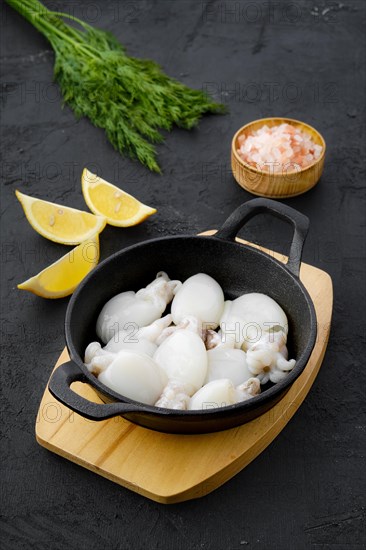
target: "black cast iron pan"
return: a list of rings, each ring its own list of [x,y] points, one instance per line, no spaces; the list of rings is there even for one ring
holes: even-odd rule
[[[310,221],[303,215],[282,203],[258,197],[237,208],[214,236],[172,236],[149,240],[122,250],[109,257],[93,270],[83,281],[72,296],[66,314],[65,329],[67,345],[71,360],[57,368],[50,379],[49,388],[52,395],[62,403],[79,414],[91,420],[102,420],[119,415],[139,425],[162,432],[185,434],[203,433],[223,430],[243,424],[264,413],[279,401],[302,372],[309,358],[316,339],[316,316],[312,302],[305,288],[299,279],[299,273],[303,246]],[[279,303],[286,313],[289,321],[289,334],[288,345],[291,357],[296,357],[296,366],[283,381],[263,391],[260,395],[242,403],[221,408],[198,411],[179,411],[160,408],[139,403],[126,398],[103,385],[83,365],[84,348],[92,341],[97,340],[95,329],[97,317],[103,305],[116,294],[128,290],[137,290],[145,286],[162,270],[167,272],[171,278],[183,280],[199,272],[207,273],[219,282],[224,291],[226,299],[233,299],[247,292],[261,292],[270,296]],[[287,265],[254,248],[235,242],[235,236],[250,218],[261,212],[270,213],[290,223],[293,228],[293,237]],[[95,404],[78,395],[69,386],[76,381],[86,382],[91,385],[105,404]]]

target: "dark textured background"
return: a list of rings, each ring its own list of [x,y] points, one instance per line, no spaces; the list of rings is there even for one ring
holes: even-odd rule
[[[365,175],[363,169],[365,129],[363,125],[365,1],[248,2],[145,1],[120,2],[96,0],[52,3],[62,10],[67,9],[91,23],[114,32],[132,55],[156,59],[168,73],[196,88],[204,87],[231,107],[229,116],[205,118],[195,132],[175,130],[158,152],[165,175],[157,176],[116,154],[101,132],[85,120],[77,122],[68,107],[62,110],[57,86],[52,83],[53,54],[47,42],[25,21],[7,6],[2,5],[2,165],[1,169],[2,255],[2,398],[2,549],[202,549],[355,550],[364,547],[365,432],[364,409],[365,229]],[[139,227],[124,230],[108,227],[101,236],[102,258],[126,245],[159,235],[199,231],[218,226],[234,208],[251,197],[234,182],[229,168],[230,136],[245,122],[268,115],[295,117],[314,125],[324,136],[328,146],[325,171],[320,184],[306,195],[286,201],[312,219],[304,259],[332,274],[335,296],[332,336],[322,369],[303,406],[272,445],[240,474],[204,499],[167,507],[153,503],[42,449],[35,443],[34,428],[38,404],[54,363],[64,345],[63,322],[67,300],[47,301],[17,290],[16,285],[64,254],[66,249],[43,239],[30,228],[14,195],[16,187],[29,194],[85,209],[80,187],[80,174],[85,165],[158,209],[158,214]],[[262,216],[252,221],[244,235],[285,252],[291,235],[281,223]]]

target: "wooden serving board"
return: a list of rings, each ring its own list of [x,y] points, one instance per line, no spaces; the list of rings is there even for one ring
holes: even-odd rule
[[[58,402],[46,389],[41,402],[36,423],[36,439],[40,445],[102,476],[146,497],[161,503],[175,503],[204,496],[230,479],[257,457],[276,437],[298,409],[313,384],[324,357],[329,335],[332,310],[332,283],[328,274],[307,264],[301,264],[301,279],[308,290],[314,303],[317,316],[318,328],[317,341],[306,368],[281,401],[265,414],[245,425],[221,432],[201,435],[177,435],[158,433],[133,424],[121,417],[114,418],[100,422],[94,422],[83,418]],[[78,382],[73,384],[73,390],[94,402],[102,403],[88,385]],[[69,360],[66,348],[62,353],[55,367]],[[285,256],[260,248],[281,261],[286,261]]]

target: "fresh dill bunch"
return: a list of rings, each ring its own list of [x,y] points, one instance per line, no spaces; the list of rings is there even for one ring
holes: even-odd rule
[[[60,87],[64,100],[72,109],[77,117],[87,116],[95,126],[105,129],[108,138],[116,150],[138,160],[152,171],[160,172],[155,145],[165,140],[160,130],[171,130],[174,125],[187,129],[194,128],[204,113],[225,113],[225,106],[212,101],[208,95],[201,91],[192,89],[165,74],[159,66],[152,61],[134,58],[127,55],[123,47],[112,34],[95,28],[75,17],[60,12],[50,11],[37,0],[5,0],[20,13],[49,40],[55,52],[54,76]],[[70,18],[79,25],[80,29],[65,23],[64,18]]]

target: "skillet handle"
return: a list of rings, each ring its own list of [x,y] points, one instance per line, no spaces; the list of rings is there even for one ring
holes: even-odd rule
[[[238,207],[229,217],[215,235],[215,237],[220,239],[234,241],[236,236],[239,231],[251,218],[260,213],[268,213],[290,223],[293,228],[293,237],[286,266],[289,271],[298,278],[300,270],[301,260],[304,243],[309,229],[309,219],[298,211],[282,203],[269,199],[261,198],[257,198],[249,201]]]
[[[53,373],[49,382],[48,389],[53,396],[64,405],[84,417],[91,420],[100,421],[125,413],[130,412],[141,411],[143,407],[138,407],[132,404],[118,402],[109,404],[97,404],[90,401],[72,391],[70,385],[76,381],[87,382],[87,378],[77,365],[72,360],[59,366]]]

